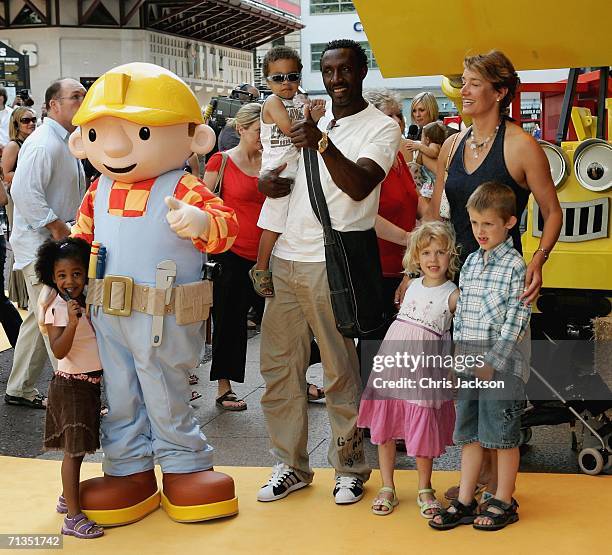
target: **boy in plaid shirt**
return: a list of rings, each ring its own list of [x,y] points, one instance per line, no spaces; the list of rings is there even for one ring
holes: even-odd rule
[[[461,271],[459,284],[460,294],[454,320],[454,339],[458,342],[457,351],[477,351],[484,354],[484,366],[475,370],[474,376],[458,377],[459,391],[454,439],[455,444],[462,445],[461,478],[459,495],[449,508],[430,521],[432,528],[444,530],[463,524],[473,524],[477,530],[498,530],[518,520],[518,502],[512,497],[519,465],[520,418],[525,406],[523,382],[528,366],[519,348],[529,346],[529,328],[530,308],[519,301],[525,284],[526,264],[514,247],[508,231],[517,223],[515,195],[509,187],[497,182],[487,182],[478,187],[470,197],[467,206],[474,235],[481,248],[468,257]],[[498,483],[495,495],[480,508],[480,514],[476,516],[477,505],[474,494],[483,456],[483,448],[496,450]]]

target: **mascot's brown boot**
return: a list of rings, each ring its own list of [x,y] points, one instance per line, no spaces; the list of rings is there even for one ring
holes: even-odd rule
[[[231,476],[211,470],[182,474],[164,473],[163,480],[162,506],[170,518],[178,522],[195,522],[231,516],[238,513],[238,500],[235,495],[234,482]]]
[[[160,496],[154,470],[143,472],[121,477],[106,475],[81,482],[80,487],[80,501],[82,509],[86,516],[101,526],[115,526],[127,524],[140,520],[158,508],[160,503]]]

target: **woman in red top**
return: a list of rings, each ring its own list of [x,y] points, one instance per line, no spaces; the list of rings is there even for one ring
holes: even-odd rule
[[[213,323],[214,329],[212,350],[211,381],[218,381],[217,405],[227,410],[237,411],[247,409],[245,401],[237,398],[232,390],[230,381],[244,383],[245,372],[247,335],[247,314],[250,307],[263,305],[264,299],[255,294],[248,272],[256,261],[259,241],[262,230],[256,226],[265,197],[257,188],[258,177],[261,166],[260,115],[261,104],[249,103],[241,107],[234,121],[228,124],[234,126],[240,137],[239,145],[225,152],[214,154],[207,163],[203,182],[213,191],[222,163],[224,153],[228,157],[223,171],[220,195],[226,205],[234,208],[239,225],[239,233],[231,249],[214,257],[223,266],[220,276],[215,282],[213,292]]]
[[[381,185],[378,216],[376,222],[376,229],[380,256],[384,279],[384,286],[385,296],[388,300],[390,313],[396,312],[396,308],[394,302],[396,290],[403,276],[402,258],[405,252],[409,233],[416,225],[417,211],[420,215],[419,198],[415,184],[402,153],[398,152],[397,157],[387,176]],[[371,90],[364,93],[364,98],[384,113],[399,123],[403,134],[405,125],[403,116],[398,98],[388,90]]]

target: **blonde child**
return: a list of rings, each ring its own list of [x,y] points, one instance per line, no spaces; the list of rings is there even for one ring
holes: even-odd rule
[[[301,151],[293,145],[289,136],[293,123],[304,118],[303,107],[308,106],[314,121],[318,121],[324,113],[325,105],[323,100],[308,101],[303,95],[298,95],[302,66],[301,59],[295,50],[285,46],[278,46],[271,49],[263,59],[263,73],[273,94],[266,99],[261,112],[261,142],[263,147],[261,173],[286,165],[280,176],[295,180]],[[286,221],[289,196],[276,199],[266,198],[257,225],[263,229],[258,252],[257,263],[249,273],[256,292],[263,297],[270,297],[274,295],[271,273],[269,269],[270,257],[278,236],[284,231]]]
[[[104,530],[82,513],[79,498],[80,467],[85,454],[95,452],[99,447],[101,366],[93,327],[84,311],[84,297],[90,248],[83,239],[69,238],[58,241],[48,240],[39,249],[35,268],[39,280],[46,285],[39,301],[39,323],[43,323],[54,355],[58,360],[58,367],[49,386],[46,414],[44,446],[45,450],[63,450],[64,454],[61,470],[63,492],[58,501],[57,512],[66,513],[61,532],[84,540],[103,536]]]
[[[429,362],[423,362],[411,368],[398,363],[382,368],[374,367],[360,404],[358,427],[370,428],[371,442],[378,445],[380,471],[383,485],[373,502],[372,509],[375,515],[389,515],[398,503],[393,477],[397,438],[405,441],[407,454],[416,457],[418,476],[418,491],[416,500],[423,518],[430,519],[442,509],[431,483],[433,460],[445,451],[446,446],[451,445],[455,414],[452,399],[452,390],[440,386],[427,388],[422,380],[444,381],[449,371]],[[398,355],[434,355],[450,354],[450,327],[459,294],[457,287],[451,281],[458,266],[454,234],[449,225],[441,222],[427,222],[413,232],[403,263],[406,273],[420,272],[422,276],[410,282],[396,320],[389,329],[375,359],[375,364],[394,358]],[[392,388],[384,384],[392,381],[396,384],[404,378],[415,380],[412,388]]]

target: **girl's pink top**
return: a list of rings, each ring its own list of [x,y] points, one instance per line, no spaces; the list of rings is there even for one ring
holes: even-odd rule
[[[58,371],[70,374],[78,374],[102,370],[94,331],[88,317],[83,313],[79,319],[72,346],[68,354],[62,359],[58,360]],[[66,327],[68,324],[68,316],[67,303],[58,295],[51,305],[48,308],[45,314],[45,324],[50,324],[56,327]]]

